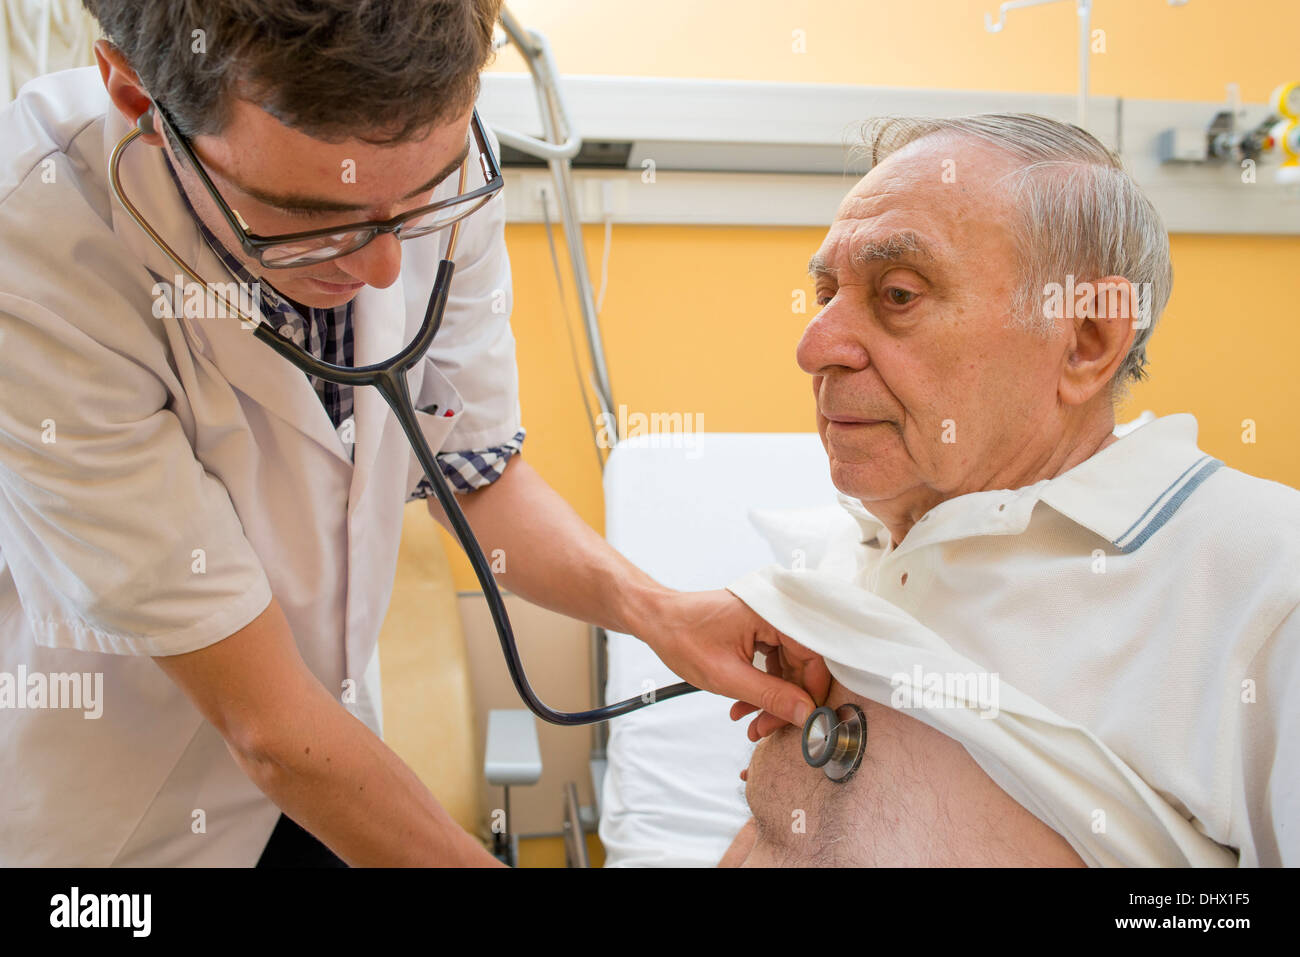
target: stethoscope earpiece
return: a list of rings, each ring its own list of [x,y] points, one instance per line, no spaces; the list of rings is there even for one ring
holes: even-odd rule
[[[152,135],[156,133],[155,118],[155,109],[153,105],[149,105],[151,106],[143,113],[138,117],[136,125],[142,135]]]
[[[825,706],[817,708],[806,721],[803,729],[801,745],[805,762],[813,768],[822,768],[828,779],[835,783],[846,783],[857,770],[865,753],[867,734],[867,722],[864,712],[855,704],[847,703],[834,710]]]

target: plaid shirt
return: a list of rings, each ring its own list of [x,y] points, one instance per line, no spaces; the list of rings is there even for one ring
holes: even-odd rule
[[[353,366],[353,302],[330,308],[311,308],[285,298],[264,281],[259,284],[261,312],[275,330],[322,361],[349,367]],[[456,492],[467,492],[488,486],[502,475],[510,457],[520,452],[527,431],[522,428],[504,445],[479,450],[443,452],[435,456],[443,474]],[[337,431],[351,418],[353,409],[352,385],[340,385],[308,374],[309,379]],[[167,167],[183,200],[209,246],[237,281],[250,287],[257,282],[238,259],[219,242],[198,217],[168,161]],[[416,489],[408,495],[407,502],[427,498],[433,493],[427,477],[422,477]],[[354,447],[351,442],[344,442],[351,457]]]

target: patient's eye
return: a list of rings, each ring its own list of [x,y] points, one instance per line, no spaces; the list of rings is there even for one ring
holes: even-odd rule
[[[885,291],[886,297],[890,304],[897,306],[904,306],[910,304],[918,295],[916,292],[899,287],[887,287]]]

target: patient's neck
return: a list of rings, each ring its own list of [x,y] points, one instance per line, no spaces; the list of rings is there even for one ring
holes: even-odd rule
[[[988,479],[973,482],[967,487],[945,494],[930,488],[913,489],[915,494],[888,501],[863,501],[864,506],[889,529],[893,547],[897,548],[923,516],[943,501],[981,491],[1022,488],[1063,474],[1117,441],[1112,420],[1104,430],[1095,430],[1086,440],[1060,443],[1053,449],[1039,454],[1027,463],[1016,463],[1007,468],[994,471]]]

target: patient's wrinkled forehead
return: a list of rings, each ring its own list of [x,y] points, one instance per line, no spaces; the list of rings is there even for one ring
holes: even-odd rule
[[[835,220],[877,218],[895,212],[925,212],[935,221],[966,225],[1006,216],[1010,211],[1009,197],[1003,179],[1020,166],[1019,160],[990,145],[964,136],[932,135],[913,142],[892,153],[859,180],[842,201]]]
[[[1012,257],[1016,219],[1013,199],[1006,187],[1006,177],[1017,169],[1020,161],[987,144],[961,137],[933,136],[915,141],[887,157],[857,183],[841,203],[816,261],[835,267],[853,266],[855,253],[895,237],[908,240],[932,271],[953,267],[959,262],[967,269],[991,268],[996,271],[1005,268]]]

